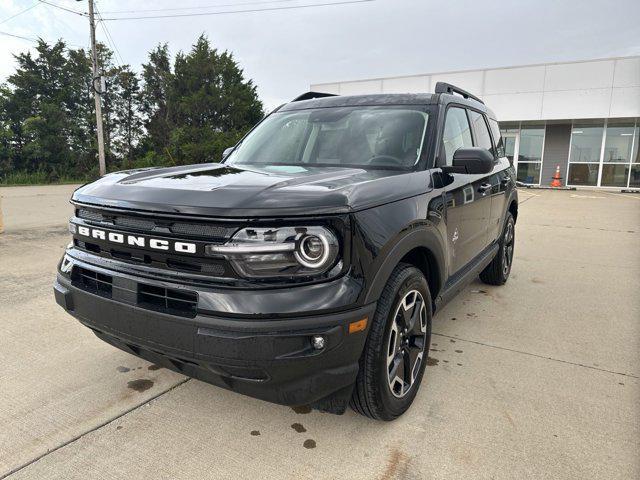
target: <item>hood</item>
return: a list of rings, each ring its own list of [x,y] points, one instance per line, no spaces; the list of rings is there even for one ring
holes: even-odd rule
[[[97,181],[79,188],[73,195],[73,200],[81,203],[139,210],[214,216],[237,217],[347,213],[423,193],[430,188],[430,177],[427,172],[409,172],[389,170],[371,170],[348,168],[284,166],[233,166],[221,164],[200,164],[186,166],[137,170],[109,174]]]

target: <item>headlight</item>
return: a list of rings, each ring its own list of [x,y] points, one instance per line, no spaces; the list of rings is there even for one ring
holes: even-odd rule
[[[228,243],[223,245],[207,245],[205,250],[208,255],[227,258],[241,276],[249,278],[262,278],[292,276],[313,276],[325,273],[338,264],[339,244],[334,234],[326,227],[248,228],[238,231]]]

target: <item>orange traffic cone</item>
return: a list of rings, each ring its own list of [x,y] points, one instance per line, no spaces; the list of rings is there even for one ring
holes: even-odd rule
[[[552,181],[550,184],[551,187],[562,187],[561,181],[560,181],[562,177],[560,175],[560,167],[561,166],[557,165],[556,171],[553,177],[552,176]]]

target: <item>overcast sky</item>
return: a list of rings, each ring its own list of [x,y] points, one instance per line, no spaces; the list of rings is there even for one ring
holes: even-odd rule
[[[640,0],[510,0],[377,0],[308,8],[283,8],[348,0],[101,0],[96,3],[104,17],[201,13],[215,11],[279,8],[279,10],[193,17],[112,21],[105,22],[124,61],[137,69],[146,60],[147,52],[160,42],[168,42],[172,52],[189,49],[197,36],[204,32],[216,47],[232,51],[248,77],[253,79],[266,106],[270,108],[307,90],[312,83],[559,61],[566,61],[640,54]],[[49,41],[62,38],[70,44],[84,46],[88,44],[88,19],[33,0],[0,0],[0,31],[27,37],[41,37]],[[34,43],[0,34],[0,82],[4,81],[14,68],[12,54],[30,49]],[[87,0],[46,0],[72,9],[86,11]],[[106,13],[111,11],[192,8],[158,12]],[[34,8],[10,20],[5,19],[35,4]],[[98,40],[106,41],[104,31],[98,27]]]

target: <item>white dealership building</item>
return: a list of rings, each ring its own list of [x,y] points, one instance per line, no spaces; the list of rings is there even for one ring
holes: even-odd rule
[[[621,189],[640,189],[640,157],[638,152],[640,141],[640,56],[560,63],[554,63],[487,69],[424,74],[406,76],[312,84],[310,90],[344,95],[382,93],[402,93],[433,92],[436,82],[442,81],[454,84],[480,97],[498,116],[508,156],[512,158],[518,172],[518,181],[533,185],[548,185],[557,167],[560,166],[563,185]]]

